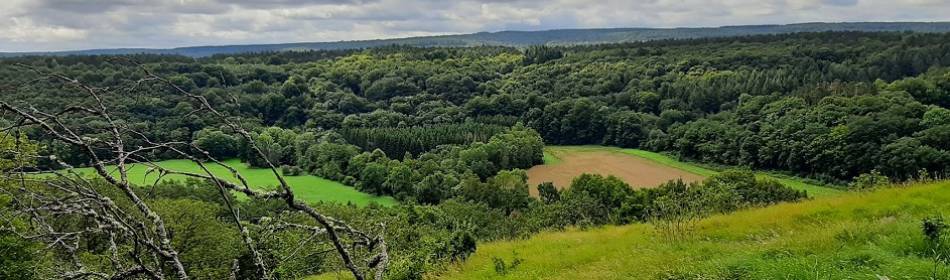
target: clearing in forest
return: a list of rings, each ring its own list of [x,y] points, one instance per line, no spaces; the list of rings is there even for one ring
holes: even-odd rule
[[[529,187],[532,195],[537,195],[536,185],[545,182],[552,182],[559,188],[567,188],[575,176],[585,173],[607,175],[613,175],[623,180],[635,188],[654,187],[669,180],[682,179],[687,182],[698,181],[719,172],[697,164],[679,161],[667,155],[642,150],[600,146],[546,146],[544,153],[544,164],[532,167],[527,171]],[[835,196],[843,192],[839,189],[809,181],[801,178],[763,171],[756,171],[757,177],[773,179],[791,188],[807,191],[809,197]]]
[[[311,175],[301,175],[299,176],[284,176],[297,198],[303,201],[311,203],[322,202],[351,203],[359,206],[363,206],[375,203],[386,206],[397,204],[394,198],[386,196],[377,196],[361,192],[355,188],[338,182]],[[260,189],[267,189],[276,187],[279,183],[270,169],[258,168],[250,168],[245,164],[235,159],[223,161],[243,175],[250,186]],[[157,177],[157,173],[148,174],[148,167],[138,164],[131,166],[128,174],[133,184],[147,185],[153,183]],[[198,165],[188,160],[166,160],[156,162],[156,164],[170,170],[198,173],[204,173]],[[209,170],[221,178],[236,183],[240,183],[226,168],[212,164],[208,164]],[[164,180],[185,180],[186,176],[178,175],[169,175],[162,178]],[[90,174],[90,176],[95,173],[92,168],[77,168],[76,171],[82,174]]]
[[[529,177],[528,182],[534,196],[538,190],[534,187],[543,182],[553,182],[555,186],[561,189],[569,187],[572,179],[584,173],[616,176],[635,188],[654,187],[671,180],[681,179],[686,182],[701,181],[705,176],[666,165],[644,158],[618,152],[607,148],[581,147],[550,147],[546,149],[545,164],[532,167],[527,172]]]

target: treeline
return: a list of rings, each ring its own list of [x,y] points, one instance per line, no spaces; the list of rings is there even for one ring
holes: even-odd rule
[[[847,97],[839,96],[823,98],[813,103],[800,98],[779,98],[774,96],[744,97],[736,110],[718,114],[713,117],[695,121],[670,129],[668,134],[658,134],[652,141],[653,149],[672,150],[685,157],[716,163],[793,171],[814,177],[851,178],[875,169],[894,179],[902,180],[913,179],[920,172],[936,173],[944,178],[950,164],[950,128],[947,117],[950,113],[946,108],[920,103],[904,91],[890,91],[886,88],[877,93]],[[900,81],[888,87],[901,87]]]
[[[756,178],[753,172],[738,170],[729,170],[710,177],[699,183],[685,183],[680,180],[670,181],[655,188],[634,189],[617,177],[585,174],[575,178],[568,189],[559,190],[549,183],[544,183],[538,186],[540,198],[548,208],[542,212],[558,212],[556,220],[561,226],[582,225],[624,224],[634,222],[688,218],[696,219],[713,214],[729,212],[748,207],[759,207],[782,202],[797,201],[807,197],[806,192],[793,190],[773,180]]]
[[[340,133],[347,142],[368,151],[379,149],[389,155],[397,156],[407,154],[416,155],[433,149],[440,145],[451,144],[467,144],[477,142],[487,142],[492,136],[507,130],[504,126],[477,123],[473,121],[459,124],[438,124],[418,127],[370,127],[341,129]]]
[[[557,102],[528,114],[528,124],[536,129],[551,144],[603,144],[670,152],[685,158],[705,162],[762,169],[789,170],[805,176],[833,181],[847,179],[875,170],[893,178],[902,180],[912,178],[922,171],[945,176],[950,165],[950,127],[946,117],[950,112],[939,100],[950,100],[950,73],[942,71],[888,83],[843,85],[839,84],[822,85],[815,89],[817,96],[792,96],[777,94],[756,96],[743,94],[728,108],[715,114],[699,115],[695,112],[673,109],[664,110],[658,116],[638,110],[613,109],[593,98],[581,98]],[[627,104],[624,100],[650,100],[651,92],[618,97],[612,104]]]
[[[503,184],[491,184],[499,178],[512,175],[500,171],[516,169],[525,169],[542,162],[542,153],[543,143],[537,133],[529,129],[517,126],[507,131],[495,135],[485,142],[475,142],[464,145],[446,145],[413,157],[391,158],[384,152],[378,149],[368,152],[356,153],[355,146],[339,142],[323,144],[315,148],[323,151],[314,154],[323,156],[307,159],[310,164],[301,164],[306,169],[311,166],[314,173],[332,179],[340,180],[365,192],[381,195],[391,195],[401,200],[427,204],[434,204],[447,199],[459,196],[470,197],[469,192],[485,191],[482,189],[466,189],[459,184],[490,182],[485,188],[491,188],[499,195],[511,191]],[[340,152],[330,152],[331,148]]]
[[[380,148],[365,150],[350,143],[337,132],[329,131],[319,132],[307,131],[303,132],[275,127],[266,128],[251,133],[253,144],[220,130],[206,129],[197,133],[193,143],[202,151],[215,158],[226,158],[236,156],[249,165],[256,167],[267,167],[267,162],[280,167],[286,175],[311,174],[338,181],[372,194],[393,196],[403,201],[432,204],[463,194],[465,190],[457,187],[460,181],[471,180],[482,182],[488,180],[503,170],[526,169],[542,162],[543,152],[543,141],[535,131],[520,125],[507,128],[490,125],[462,124],[454,127],[446,125],[434,132],[458,131],[461,138],[442,137],[430,140],[431,147],[421,150],[416,156],[405,152],[391,156]],[[255,145],[266,157],[259,157],[250,145]],[[481,135],[470,135],[476,131],[469,128],[485,129]],[[462,143],[436,142],[436,141],[458,139]],[[402,150],[406,147],[391,146]]]

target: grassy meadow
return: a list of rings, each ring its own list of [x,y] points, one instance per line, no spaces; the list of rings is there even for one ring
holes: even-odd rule
[[[299,176],[283,176],[291,187],[298,199],[308,202],[327,202],[350,203],[363,206],[373,203],[377,203],[381,205],[393,205],[397,203],[392,197],[376,196],[361,192],[352,187],[344,185],[338,182],[311,175],[303,175]],[[278,182],[270,169],[250,168],[239,160],[234,159],[223,162],[240,172],[250,186],[262,189],[272,188],[278,186]],[[148,168],[143,165],[135,165],[130,168],[128,174],[132,183],[137,184],[152,184],[157,177],[157,173],[147,174]],[[155,163],[167,169],[186,172],[203,173],[199,166],[190,160],[166,160]],[[237,179],[233,177],[227,169],[218,165],[208,164],[209,170],[221,177],[235,183],[240,183]],[[166,175],[162,180],[183,180],[187,177],[182,175]],[[92,168],[77,168],[77,172],[93,174]]]
[[[650,224],[614,226],[586,230],[572,229],[562,232],[543,233],[527,239],[480,244],[474,256],[444,272],[431,277],[439,279],[950,279],[950,267],[928,256],[927,241],[921,230],[923,217],[950,214],[950,182],[940,182],[861,193],[852,193],[710,217],[700,221],[685,237],[672,242]],[[498,262],[505,263],[500,271]]]
[[[608,152],[621,153],[650,160],[657,163],[699,175],[704,176],[712,176],[720,171],[697,164],[680,161],[670,156],[658,153],[636,149],[630,149],[602,146],[545,146],[544,159],[544,164],[556,164],[560,162],[559,157],[569,153],[586,152]],[[842,190],[809,182],[803,179],[790,176],[761,171],[757,171],[757,176],[774,179],[785,185],[795,189],[807,191],[809,197],[820,197],[837,195],[843,193]]]

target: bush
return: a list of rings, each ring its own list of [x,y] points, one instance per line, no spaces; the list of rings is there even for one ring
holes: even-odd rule
[[[887,176],[883,175],[877,170],[872,170],[871,172],[862,174],[854,178],[852,183],[848,185],[849,189],[854,190],[868,190],[889,184],[890,180]]]
[[[945,242],[947,229],[950,228],[946,223],[942,217],[936,216],[924,218],[922,224],[922,231],[927,240],[927,247],[923,255],[931,255],[935,260],[946,261],[950,260],[950,246]]]
[[[505,275],[512,270],[518,267],[522,263],[523,259],[519,258],[516,251],[510,264],[506,263],[503,258],[496,257],[492,257],[492,259],[495,271],[500,275]]]
[[[925,236],[932,242],[939,242],[942,236],[943,232],[947,229],[948,225],[944,221],[942,217],[928,217],[923,220],[922,225],[922,229]]]
[[[303,173],[302,169],[296,166],[282,165],[281,168],[282,174],[285,176],[298,176],[302,174]]]
[[[797,201],[806,197],[805,191],[798,191],[787,187],[774,180],[766,179],[757,179],[753,172],[745,170],[728,170],[708,178],[702,183],[687,184],[679,180],[666,183],[655,189],[645,190],[648,194],[647,211],[648,217],[664,235],[672,241],[688,234],[698,220],[712,214],[734,211],[745,207],[762,206],[789,201]]]
[[[807,197],[807,193],[789,188],[774,180],[770,179],[758,179],[753,172],[746,170],[728,170],[707,179],[704,183],[706,188],[723,188],[723,191],[730,191],[736,193],[742,204],[753,206],[760,206],[774,204],[779,202],[792,201],[796,201]],[[738,207],[745,205],[735,205]]]
[[[541,201],[547,203],[552,203],[556,202],[560,200],[560,192],[556,188],[553,183],[549,182],[545,182],[538,185],[537,188]]]
[[[476,239],[471,233],[467,232],[456,232],[452,237],[449,248],[450,248],[450,255],[451,259],[456,260],[462,260],[466,258],[471,254],[475,252],[476,248]]]
[[[642,216],[644,208],[641,199],[640,193],[634,190],[627,184],[618,178],[613,176],[604,177],[600,175],[586,174],[582,174],[573,180],[571,186],[566,192],[570,194],[570,199],[579,199],[579,196],[583,196],[590,197],[605,209],[607,210],[607,217],[594,217],[594,220],[599,220],[611,223],[624,223],[632,221]]]

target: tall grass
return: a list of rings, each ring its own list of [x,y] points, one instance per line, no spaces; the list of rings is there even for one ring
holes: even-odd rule
[[[876,279],[880,276],[892,279],[950,279],[950,265],[934,261],[929,252],[927,240],[920,227],[923,217],[950,214],[950,182],[945,181],[863,193],[850,193],[802,202],[715,216],[699,221],[688,239],[669,242],[649,224],[607,227],[584,231],[573,229],[563,232],[544,233],[526,240],[498,242],[480,245],[476,253],[468,260],[433,278],[454,279]],[[500,276],[493,268],[492,258],[511,259],[516,255],[523,259],[519,266]]]

